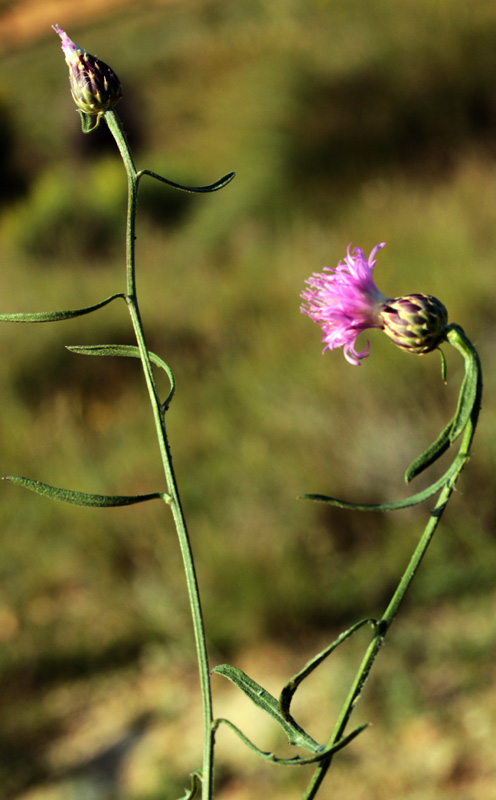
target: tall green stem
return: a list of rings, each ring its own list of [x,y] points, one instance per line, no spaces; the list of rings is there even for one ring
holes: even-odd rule
[[[467,460],[479,414],[482,391],[482,377],[479,359],[477,352],[462,330],[452,325],[447,337],[451,344],[458,349],[465,358],[466,376],[471,378],[474,382],[475,397],[471,414],[465,429],[457,459],[458,466],[442,490],[435,507],[431,512],[428,522],[420,540],[382,618],[377,624],[375,633],[369,645],[356,674],[333,731],[329,744],[334,744],[342,737],[356,703],[360,695],[388,631],[394,619],[432,539],[456,484],[458,478]],[[313,775],[303,799],[312,800],[316,795],[332,762],[332,756],[328,759],[320,762]]]
[[[212,700],[207,647],[198,585],[191,546],[172,464],[172,460],[165,426],[164,411],[158,395],[139,310],[136,288],[135,263],[135,234],[138,188],[140,176],[136,169],[127,140],[118,116],[114,110],[110,109],[105,112],[105,119],[119,149],[126,170],[128,181],[128,199],[126,249],[127,290],[126,299],[140,355],[155,422],[158,441],[173,515],[184,565],[198,659],[203,711],[204,739],[202,780],[202,800],[211,800],[213,793],[213,752],[214,744]]]

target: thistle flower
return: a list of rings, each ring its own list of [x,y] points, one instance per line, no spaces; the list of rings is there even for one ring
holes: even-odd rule
[[[121,84],[117,76],[109,66],[74,43],[58,25],[53,25],[53,29],[60,37],[62,42],[61,46],[69,69],[69,75],[72,95],[78,109],[85,114],[102,116],[105,110],[116,105],[122,96]]]
[[[373,279],[376,253],[384,246],[384,242],[373,248],[368,259],[360,248],[351,249],[351,243],[348,247],[346,257],[334,268],[324,267],[324,273],[314,273],[306,282],[309,287],[300,294],[304,302],[300,310],[320,325],[323,331],[324,350],[343,347],[345,357],[352,365],[358,365],[369,355],[369,342],[363,351],[357,351],[355,344],[359,333],[370,328],[378,328],[384,331],[396,345],[409,352],[423,354],[435,349],[445,338],[447,322],[447,312],[443,304],[437,299],[424,294],[415,294],[394,299],[387,297],[380,292]]]

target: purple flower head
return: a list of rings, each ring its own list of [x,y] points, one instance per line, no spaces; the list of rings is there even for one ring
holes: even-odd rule
[[[378,290],[373,279],[373,270],[376,262],[375,255],[386,244],[383,242],[374,247],[368,259],[360,248],[351,249],[351,243],[348,247],[346,257],[334,268],[324,267],[324,273],[314,273],[306,282],[309,287],[302,292],[301,297],[304,301],[300,310],[320,325],[323,331],[324,350],[343,347],[345,357],[352,365],[360,365],[361,360],[368,356],[369,342],[364,350],[358,352],[355,347],[356,339],[361,332],[369,328],[384,328],[381,312],[390,300]]]

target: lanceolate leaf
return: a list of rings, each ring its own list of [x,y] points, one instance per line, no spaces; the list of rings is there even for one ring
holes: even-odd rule
[[[7,476],[3,479],[19,485],[20,485],[40,495],[46,496],[50,498],[74,505],[92,507],[114,507],[130,505],[154,499],[161,499],[168,500],[168,495],[164,493],[154,493],[139,495],[105,495],[93,494],[54,487],[45,483],[19,476]]]
[[[91,313],[103,307],[117,298],[125,298],[124,294],[117,293],[94,305],[77,309],[26,313],[0,314],[0,321],[34,323],[61,321],[74,318]]]
[[[363,724],[355,728],[347,735],[334,744],[326,747],[321,747],[319,752],[307,757],[279,758],[274,753],[262,750],[255,745],[240,729],[227,719],[222,718],[215,720],[215,730],[221,722],[229,727],[243,742],[250,750],[265,760],[278,765],[285,766],[303,766],[319,762],[328,758],[332,755],[346,746],[361,733],[364,729],[368,727],[368,723]]]
[[[272,717],[284,729],[290,744],[303,747],[314,753],[321,751],[321,746],[292,720],[290,721],[284,718],[279,709],[278,700],[240,669],[230,665],[218,665],[211,672],[224,676],[238,687],[257,706]]]

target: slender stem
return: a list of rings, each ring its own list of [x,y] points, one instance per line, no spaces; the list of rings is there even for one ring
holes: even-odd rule
[[[115,111],[111,109],[105,112],[105,119],[115,139],[125,166],[128,179],[128,200],[126,250],[127,290],[126,299],[140,355],[155,422],[157,435],[171,506],[184,566],[195,638],[199,669],[203,711],[204,740],[202,780],[202,800],[211,800],[213,793],[213,756],[214,740],[212,699],[207,647],[198,584],[191,545],[181,504],[166,431],[164,416],[165,412],[160,401],[153,373],[140,314],[136,291],[135,264],[135,230],[138,188],[140,175],[137,171],[120,121]]]
[[[355,705],[362,691],[383,642],[432,539],[456,484],[458,478],[467,461],[479,414],[482,391],[482,377],[480,363],[477,351],[459,326],[452,326],[448,336],[450,343],[458,349],[465,358],[467,375],[473,371],[476,383],[475,398],[471,415],[464,432],[459,452],[456,458],[458,466],[442,490],[435,507],[431,512],[427,525],[404,573],[381,619],[377,624],[375,633],[366,651],[347,696],[333,731],[329,744],[334,744],[342,737]],[[326,760],[320,762],[314,773],[302,800],[313,800],[317,793],[331,764],[333,756]]]

